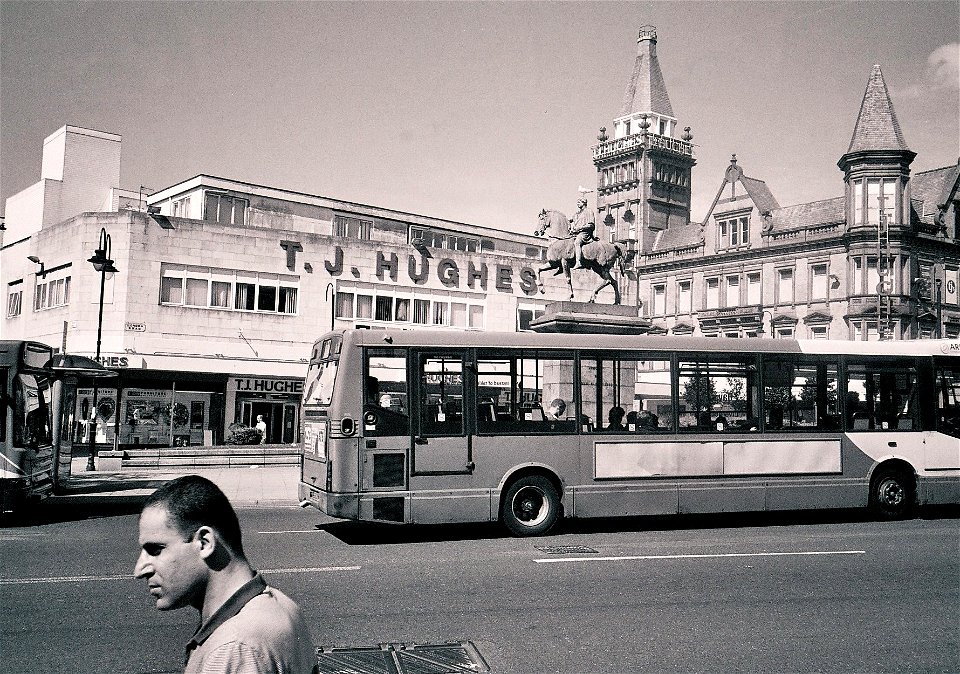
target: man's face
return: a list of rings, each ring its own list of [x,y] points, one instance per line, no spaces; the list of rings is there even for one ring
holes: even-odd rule
[[[135,577],[147,580],[150,594],[156,598],[157,610],[170,610],[192,605],[199,609],[202,604],[208,570],[202,554],[202,541],[195,535],[188,541],[175,529],[164,505],[149,506],[141,515],[139,525],[139,543],[141,550],[135,568]]]

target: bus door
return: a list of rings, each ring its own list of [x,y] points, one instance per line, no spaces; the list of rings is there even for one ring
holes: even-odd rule
[[[416,355],[416,372],[413,380],[417,386],[417,409],[411,455],[411,475],[436,474],[468,474],[473,472],[472,452],[470,438],[466,433],[464,411],[471,408],[464,398],[465,392],[464,378],[466,371],[462,352],[421,352]]]

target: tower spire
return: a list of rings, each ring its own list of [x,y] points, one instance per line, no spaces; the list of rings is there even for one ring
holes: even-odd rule
[[[876,150],[909,151],[886,87],[880,65],[874,65],[870,74],[853,134],[847,153]]]
[[[620,115],[622,117],[637,113],[654,113],[673,118],[674,114],[672,108],[656,53],[657,35],[655,26],[645,25],[639,29],[638,49],[633,71],[626,90]]]

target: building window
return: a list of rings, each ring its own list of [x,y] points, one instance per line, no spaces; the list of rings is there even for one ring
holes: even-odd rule
[[[794,337],[794,330],[793,326],[779,326],[781,327],[774,326],[774,337],[779,338],[786,339]]]
[[[363,240],[370,240],[373,227],[373,221],[348,216],[338,215],[334,215],[333,224],[333,235],[335,236]]]
[[[242,311],[254,311],[287,314],[297,314],[298,277],[266,273],[261,274],[223,269],[190,267],[175,265],[162,267],[160,286],[160,304]]]
[[[854,276],[853,294],[877,294],[880,281],[880,276],[878,268],[878,258],[874,256],[863,256],[854,258]]]
[[[653,310],[652,315],[661,316],[666,314],[666,286],[663,284],[658,284],[653,286]]]
[[[740,306],[740,280],[738,275],[731,275],[726,277],[726,299],[725,306],[730,307],[736,307]]]
[[[70,292],[70,275],[57,278],[50,278],[44,279],[38,276],[35,292],[34,312],[68,305]]]
[[[794,302],[794,280],[793,269],[787,268],[777,270],[777,298],[779,304],[789,304]]]
[[[863,320],[865,321],[854,321],[852,324],[854,334],[853,341],[879,341],[879,330],[877,321]]]
[[[749,216],[741,217],[718,221],[718,249],[734,248],[749,245]]]
[[[857,180],[854,184],[854,224],[863,224],[863,183]]]
[[[690,280],[683,280],[678,282],[677,287],[677,310],[678,314],[683,314],[688,315],[692,313],[692,284]]]
[[[867,200],[866,207],[868,224],[879,224],[881,207],[889,222],[895,221],[895,206],[894,195],[895,185],[891,180],[869,179],[867,183]]]
[[[529,308],[518,308],[517,317],[517,327],[518,331],[527,331],[531,330],[530,323],[544,314],[544,309],[540,307],[531,307]]]
[[[747,284],[747,305],[757,305],[762,303],[761,298],[762,294],[761,281],[761,272],[751,272],[746,274]]]
[[[368,290],[338,290],[334,307],[336,319],[374,321],[385,323],[413,323],[419,325],[427,325],[450,326],[467,329],[483,329],[484,306],[480,304],[475,304],[465,297],[461,300],[446,298],[429,299],[423,298],[397,297],[391,293],[372,288]],[[295,297],[286,301],[281,291],[280,302],[295,301]]]
[[[828,295],[828,268],[827,264],[814,264],[810,266],[810,282],[809,297],[811,301],[826,300]]]
[[[706,281],[706,286],[705,309],[714,309],[719,308],[720,293],[720,282],[719,278],[708,278]]]
[[[172,216],[175,217],[190,218],[190,207],[191,199],[189,196],[173,201],[172,204]]]
[[[204,219],[224,224],[241,225],[245,224],[245,213],[248,203],[246,199],[218,193],[207,192]]]
[[[810,326],[810,338],[816,340],[824,340],[828,339],[828,326]]]
[[[422,299],[414,299],[414,313],[413,322],[416,324],[426,325],[429,321],[430,311],[430,300]]]
[[[11,318],[21,315],[22,309],[22,279],[8,284],[7,318]]]

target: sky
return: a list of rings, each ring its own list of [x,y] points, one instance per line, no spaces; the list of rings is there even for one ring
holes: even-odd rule
[[[574,212],[578,188],[597,186],[591,151],[600,127],[613,128],[635,60],[639,26],[656,25],[658,56],[679,128],[691,126],[695,153],[692,219],[703,219],[734,153],[747,176],[765,181],[782,206],[843,195],[843,181],[836,162],[848,147],[872,64],[880,64],[908,146],[917,153],[913,172],[955,164],[960,154],[958,71],[960,19],[957,1],[761,2],[137,2],[0,2],[0,202],[39,180],[43,139],[66,123],[122,135],[121,188],[156,190],[204,174],[515,232],[531,233],[541,208]]]

